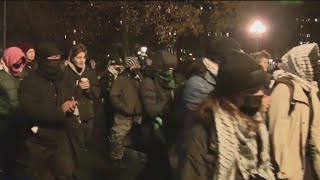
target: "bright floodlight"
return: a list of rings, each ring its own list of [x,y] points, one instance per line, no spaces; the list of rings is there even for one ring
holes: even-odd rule
[[[250,27],[249,32],[252,33],[258,33],[256,34],[264,33],[266,32],[266,28],[262,23],[262,22],[258,20],[256,21],[255,21],[253,25]]]

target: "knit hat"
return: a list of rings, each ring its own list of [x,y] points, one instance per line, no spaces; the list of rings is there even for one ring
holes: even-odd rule
[[[140,67],[140,64],[137,57],[131,56],[125,58],[125,63],[127,68],[130,68],[135,66]]]
[[[56,55],[61,55],[61,51],[60,50],[56,45],[57,44],[53,43],[45,42],[46,43],[41,43],[38,48],[37,51],[37,56],[40,58],[46,58],[46,59],[51,56]]]
[[[248,54],[234,50],[232,50],[225,54],[225,61],[223,65],[219,68],[218,75],[216,81],[217,85],[216,86],[216,92],[218,96],[226,96],[233,95],[240,92],[251,89],[261,86],[265,85],[267,82],[267,74],[263,70]]]
[[[21,42],[23,43],[18,43],[17,46],[18,47],[25,53],[29,52],[28,51],[28,50],[33,49],[34,49],[34,46],[31,44],[27,42]]]
[[[231,50],[241,51],[240,44],[232,38],[228,37],[217,37],[219,38],[210,39],[204,56],[212,60],[221,62],[222,61],[225,59],[224,54]]]

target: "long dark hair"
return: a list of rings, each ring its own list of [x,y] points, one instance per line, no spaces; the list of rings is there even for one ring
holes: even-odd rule
[[[230,96],[226,97],[216,96],[214,92],[212,92],[210,96],[205,99],[204,100],[198,109],[198,115],[203,118],[201,119],[207,120],[215,110],[219,107],[224,110],[229,114],[232,116],[236,116],[236,115],[240,116],[243,121],[247,124],[248,130],[248,131],[252,131],[257,132],[258,128],[258,124],[253,118],[248,116],[241,112],[240,112],[239,108],[244,104],[245,97],[248,95],[252,95],[256,93],[260,90],[263,89],[263,86],[259,86],[259,87],[246,90]],[[208,123],[207,121],[206,124]]]

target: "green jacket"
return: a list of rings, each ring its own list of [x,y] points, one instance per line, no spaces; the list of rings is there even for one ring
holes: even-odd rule
[[[8,127],[10,123],[8,120],[9,119],[14,115],[16,111],[19,106],[18,93],[18,88],[20,83],[20,79],[19,77],[15,77],[6,73],[5,71],[0,71],[0,135],[5,132]]]

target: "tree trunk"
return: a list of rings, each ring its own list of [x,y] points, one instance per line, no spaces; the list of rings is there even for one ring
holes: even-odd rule
[[[122,50],[123,54],[122,53],[123,57],[127,57],[129,49],[129,26],[127,25],[123,25],[122,33],[122,37],[123,51]]]

